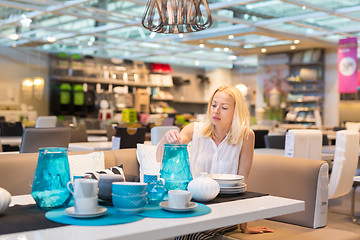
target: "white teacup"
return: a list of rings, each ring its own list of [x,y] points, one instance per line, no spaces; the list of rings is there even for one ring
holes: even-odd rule
[[[75,183],[69,182],[68,182],[67,186],[69,190],[75,198],[88,198],[97,197],[98,193],[98,181],[94,179],[77,179],[73,182]],[[72,185],[72,188],[69,186]]]
[[[188,207],[192,196],[191,192],[183,190],[170,190],[168,193],[168,205],[170,208],[181,209]]]
[[[80,214],[89,214],[96,213],[98,205],[98,197],[83,198],[77,197],[78,198],[74,198],[74,203],[75,213]]]

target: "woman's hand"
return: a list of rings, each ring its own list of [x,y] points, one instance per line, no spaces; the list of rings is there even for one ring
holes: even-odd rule
[[[243,229],[241,229],[243,233],[248,234],[259,234],[268,233],[272,233],[275,231],[271,229],[270,229],[267,227],[262,226],[250,227],[247,226]]]
[[[176,130],[170,130],[164,135],[166,136],[164,136],[167,142],[171,144],[182,144],[181,138],[180,137],[180,133]]]

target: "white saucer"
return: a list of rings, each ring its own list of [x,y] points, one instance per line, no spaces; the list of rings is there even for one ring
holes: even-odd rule
[[[239,189],[246,188],[247,185],[244,183],[238,183],[238,184],[234,186],[230,186],[226,187],[224,186],[220,186],[220,189],[225,190],[229,189],[228,190],[232,189],[236,190],[234,189]]]
[[[235,189],[220,189],[220,192],[218,193],[223,194],[233,194],[246,192],[246,188],[239,188]]]
[[[197,208],[198,204],[194,202],[190,202],[188,206],[185,208],[170,208],[168,205],[168,201],[164,201],[159,204],[159,206],[163,209],[168,211],[177,212],[184,212],[191,211]]]
[[[94,213],[87,214],[83,214],[75,213],[75,209],[74,207],[70,207],[66,209],[65,208],[64,214],[71,217],[78,218],[92,218],[101,216],[106,214],[107,212],[107,208],[102,207],[98,206],[97,211]]]

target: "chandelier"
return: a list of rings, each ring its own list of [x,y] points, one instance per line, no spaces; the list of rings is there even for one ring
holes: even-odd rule
[[[183,33],[199,31],[209,28],[212,24],[212,20],[210,11],[207,0],[148,0],[142,21],[142,25],[147,29],[153,32],[162,33]],[[202,5],[205,9],[203,13],[201,9]]]

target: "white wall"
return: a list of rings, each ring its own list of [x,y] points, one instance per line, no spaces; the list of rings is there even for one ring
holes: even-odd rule
[[[218,87],[232,84],[232,70],[228,69],[217,68],[219,69],[210,70],[206,70],[206,75],[209,79],[210,81],[209,86],[205,89],[204,90],[204,97],[207,102],[210,98],[212,94]]]
[[[20,100],[19,105],[14,106],[0,105],[0,109],[9,109],[20,110],[20,104],[25,104],[29,107],[31,107],[38,112],[38,116],[43,115],[48,115],[49,105],[49,97],[48,70],[48,55],[31,51],[31,52],[21,48],[7,48],[0,48],[0,82],[16,83],[19,88],[20,94]],[[45,86],[43,98],[41,101],[33,97],[29,99],[24,98],[23,94],[21,94],[21,84],[23,79],[27,77],[33,78],[39,76],[43,77],[45,81]]]

